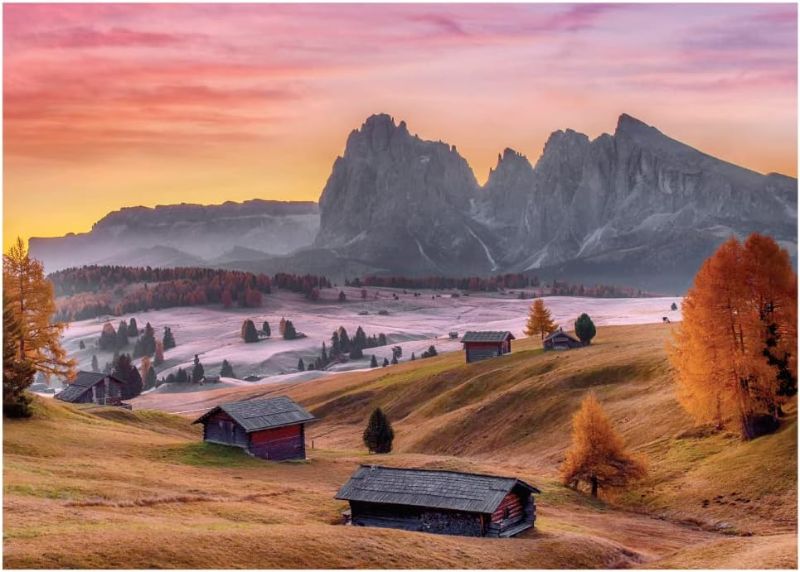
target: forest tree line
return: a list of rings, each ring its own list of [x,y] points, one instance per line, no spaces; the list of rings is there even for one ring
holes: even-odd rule
[[[326,277],[281,273],[272,278],[266,275],[240,271],[200,268],[160,268],[93,265],[59,271],[49,276],[58,299],[55,319],[59,321],[82,320],[104,315],[114,315],[175,307],[220,304],[227,308],[235,306],[246,308],[261,307],[264,295],[270,294],[273,286],[311,296],[313,291],[331,286]]]
[[[537,289],[544,295],[581,296],[604,298],[617,298],[644,297],[650,295],[640,289],[603,284],[587,285],[556,280],[543,283],[537,276],[521,273],[509,273],[500,275],[484,277],[475,276],[469,277],[454,277],[436,276],[418,277],[396,276],[380,276],[370,275],[345,281],[345,286],[358,287],[381,287],[411,289],[431,289],[435,290],[456,289],[467,292],[493,292],[504,290],[532,288]]]

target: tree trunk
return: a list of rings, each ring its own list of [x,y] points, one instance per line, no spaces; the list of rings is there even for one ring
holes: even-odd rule
[[[598,480],[596,476],[592,476],[591,479],[591,495],[593,498],[597,498],[598,494]]]

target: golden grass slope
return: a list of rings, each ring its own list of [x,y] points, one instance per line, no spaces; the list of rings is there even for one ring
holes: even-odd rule
[[[542,353],[533,339],[516,343],[513,355],[467,366],[458,353],[365,372],[342,374],[307,384],[224,389],[192,394],[188,404],[167,393],[135,399],[136,412],[105,408],[82,408],[40,399],[34,419],[4,423],[4,564],[8,567],[473,567],[574,568],[628,566],[666,567],[796,566],[796,410],[790,406],[782,432],[745,444],[726,434],[696,430],[676,403],[663,349],[669,326],[601,327],[593,347],[562,353]],[[344,505],[332,496],[359,463],[376,461],[399,466],[436,467],[517,475],[539,486],[537,529],[514,539],[496,540],[438,536],[336,525]],[[184,417],[144,409],[201,410],[219,402],[279,393],[292,395],[323,420],[308,427],[309,461],[277,464],[253,459],[237,450],[199,443],[200,430]],[[570,417],[588,390],[594,390],[627,442],[650,457],[650,477],[625,493],[598,503],[557,483],[557,469],[569,441]],[[378,459],[363,454],[360,437],[369,412],[379,404],[396,426],[396,452]]]

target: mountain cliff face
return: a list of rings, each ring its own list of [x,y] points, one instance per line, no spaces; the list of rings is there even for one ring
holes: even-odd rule
[[[594,140],[571,130],[553,132],[534,168],[524,156],[507,148],[481,189],[468,166],[452,146],[421,140],[409,133],[404,121],[398,125],[386,114],[372,117],[349,137],[344,155],[337,160],[320,200],[321,228],[314,245],[392,272],[439,273],[546,270],[548,275],[586,279],[633,279],[645,285],[685,287],[703,259],[730,235],[743,236],[754,231],[770,234],[796,257],[797,180],[776,174],[762,175],[706,155],[629,116],[621,115],[614,135],[604,134]]]
[[[387,115],[374,115],[349,136],[343,156],[338,158],[320,199],[321,225],[314,245],[337,253],[397,272],[412,273],[461,272],[485,267],[486,256],[470,213],[471,204],[480,187],[466,161],[449,144],[425,141],[409,133],[404,122],[397,124]]]
[[[49,273],[66,267],[88,264],[117,264],[163,266],[183,266],[214,265],[252,259],[256,256],[282,255],[311,244],[319,228],[319,209],[314,202],[288,202],[253,200],[240,203],[230,202],[210,206],[186,204],[164,206],[124,208],[109,214],[92,226],[91,232],[56,238],[30,238],[30,254],[44,262]]]

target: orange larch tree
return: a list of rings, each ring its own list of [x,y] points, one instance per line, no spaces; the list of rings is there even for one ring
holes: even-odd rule
[[[562,482],[566,485],[576,487],[582,482],[589,485],[592,497],[596,497],[600,488],[621,488],[626,486],[632,481],[644,477],[646,473],[645,457],[632,455],[626,451],[622,438],[614,429],[608,417],[603,410],[594,393],[589,393],[582,402],[579,410],[573,417],[572,444],[561,467]]]
[[[746,440],[777,429],[782,403],[797,392],[797,362],[796,355],[797,333],[797,278],[791,267],[788,254],[771,238],[754,233],[743,244],[735,239],[728,240],[703,264],[682,304],[683,321],[668,348],[670,360],[675,370],[679,401],[698,422],[713,422],[719,427],[735,425]]]
[[[548,334],[556,330],[558,326],[553,320],[550,311],[546,307],[543,300],[540,298],[535,300],[530,307],[528,320],[526,324],[525,333],[528,336],[539,334],[542,339]]]

